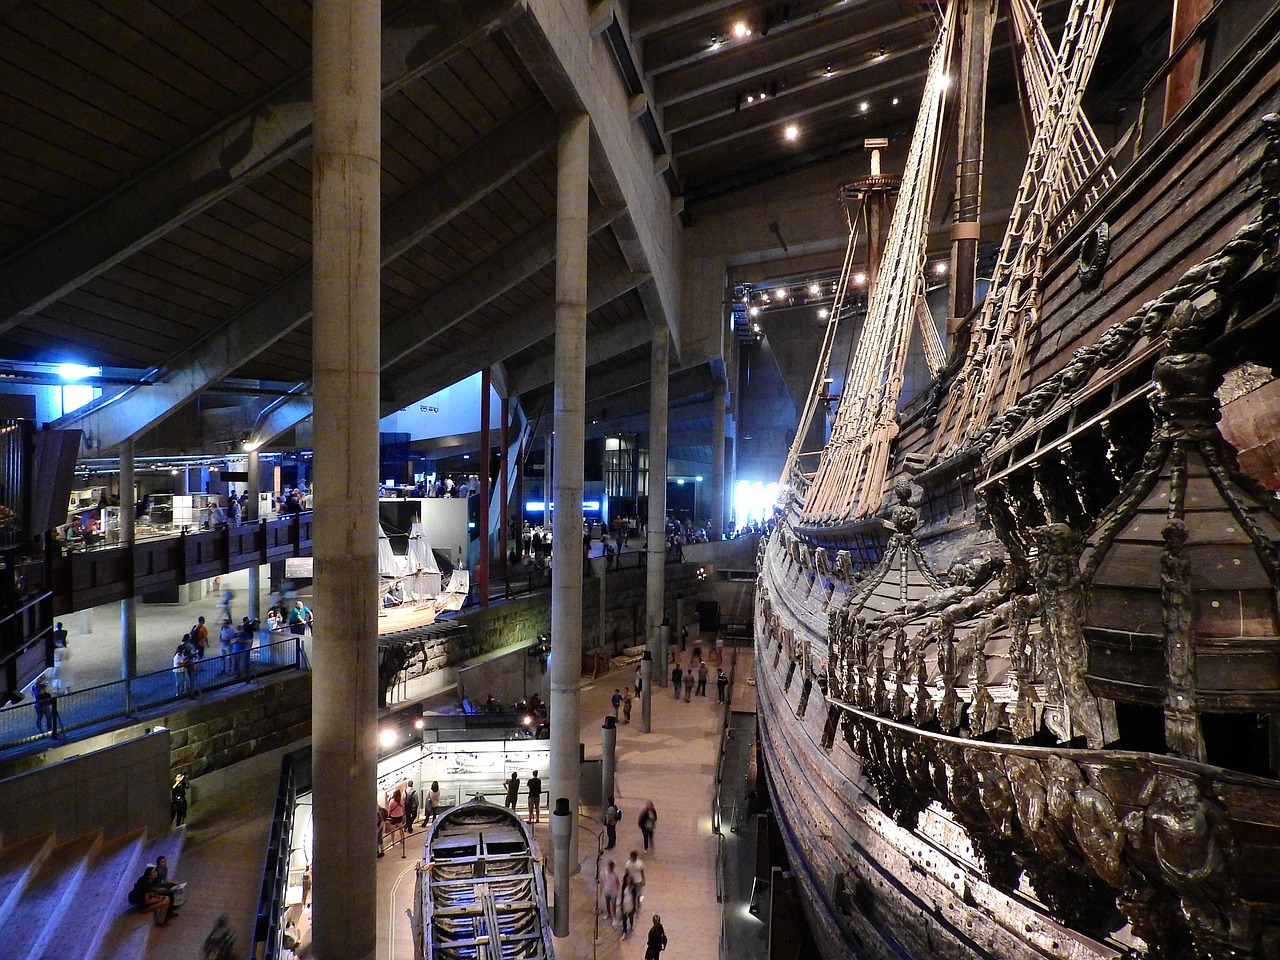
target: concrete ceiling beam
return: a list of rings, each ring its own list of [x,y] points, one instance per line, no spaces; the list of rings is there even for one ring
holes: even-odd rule
[[[157,167],[127,183],[11,257],[0,268],[0,333],[20,324],[96,276],[148,246],[308,146],[312,137],[311,74],[306,69],[211,129]],[[404,88],[481,36],[510,21],[521,5],[510,0],[471,0],[465,5],[448,5],[433,15],[432,4],[407,4],[383,24],[383,98]]]
[[[109,450],[124,440],[138,437],[183,403],[209,388],[305,322],[311,315],[312,273],[308,264],[228,319],[215,331],[172,358],[163,368],[151,372],[149,385],[131,387],[60,419],[55,426],[85,430],[85,445],[94,451]],[[408,193],[383,213],[383,265],[427,237],[543,155],[555,140],[555,119],[549,108],[540,107],[512,120],[478,142],[432,180],[431,189],[421,188]]]

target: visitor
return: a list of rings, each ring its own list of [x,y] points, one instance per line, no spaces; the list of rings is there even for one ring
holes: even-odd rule
[[[538,823],[540,819],[542,784],[538,771],[534,770],[532,776],[528,782],[528,802],[529,818],[532,823]]]
[[[671,677],[673,692],[673,698],[677,700],[680,698],[681,687],[684,674],[683,670],[678,661],[671,672]]]
[[[520,779],[517,771],[513,771],[505,784],[507,790],[505,802],[506,808],[513,810],[516,808],[520,784]]]
[[[629,725],[634,698],[629,687],[625,687],[623,694],[623,722]]]
[[[648,801],[643,809],[638,819],[638,823],[642,836],[644,851],[649,851],[653,843],[657,817],[656,808],[652,801]]]
[[[156,889],[157,872],[155,864],[147,864],[128,895],[128,902],[142,912],[154,911],[157,925],[164,925],[177,914],[172,905],[172,895]]]
[[[716,680],[718,697],[717,704],[723,704],[726,698],[728,683],[728,677],[721,667],[717,672],[717,676]]]
[[[648,933],[645,960],[659,960],[659,955],[668,946],[668,940],[659,914],[655,914],[652,919],[652,924]]]
[[[605,916],[610,923],[614,923],[617,917],[618,903],[621,885],[621,878],[617,871],[614,860],[609,860],[600,884]]]
[[[609,796],[602,818],[608,842],[604,849],[613,849],[616,844],[616,826],[622,816],[621,811],[615,802],[614,797]]]
[[[697,695],[705,697],[709,671],[706,662],[701,660],[697,672],[697,678],[696,691]]]
[[[171,824],[175,826],[183,826],[186,821],[188,806],[188,783],[186,774],[180,773],[175,776],[171,788]]]

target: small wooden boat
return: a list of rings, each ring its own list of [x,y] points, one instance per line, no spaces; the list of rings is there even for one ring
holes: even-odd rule
[[[428,832],[425,858],[417,870],[417,884],[412,919],[416,958],[422,960],[552,960],[554,955],[542,860],[538,857],[531,831],[520,817],[507,809],[477,798],[438,815]]]

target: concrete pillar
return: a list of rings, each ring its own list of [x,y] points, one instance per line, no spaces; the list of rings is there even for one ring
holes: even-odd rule
[[[569,798],[560,797],[556,799],[550,826],[553,850],[554,892],[553,915],[553,935],[557,938],[564,938],[569,936],[570,898],[569,887],[571,856],[570,848],[573,831],[573,819]],[[572,865],[576,873],[577,864]]]
[[[725,384],[717,380],[713,386],[711,415],[713,428],[712,451],[710,539],[715,542],[723,539],[725,514],[725,439],[726,435],[725,410]]]
[[[680,651],[684,652],[686,645],[684,641],[684,629],[686,622],[685,599],[682,592],[677,592],[675,600],[675,617],[672,638],[678,642]]]
[[[256,521],[260,519],[259,498],[261,490],[260,475],[260,455],[256,449],[248,453],[248,482],[247,486],[248,502],[246,509],[242,515],[244,521]]]
[[[615,795],[616,744],[617,734],[617,728],[616,719],[611,715],[607,715],[604,720],[601,732],[602,762],[601,771],[601,795],[607,802],[607,798]]]
[[[501,400],[500,415],[501,419],[500,434],[499,510],[499,545],[500,555],[499,568],[505,576],[508,572],[510,547],[509,540],[512,534],[510,519],[509,474],[510,452],[510,400],[504,396]],[[518,538],[519,534],[518,529],[514,533]]]
[[[325,612],[314,624],[312,747],[314,778],[314,821],[313,955],[321,960],[373,960],[376,948],[376,855],[373,823],[376,803],[377,705],[377,469],[379,464],[380,172],[381,60],[380,5],[354,0],[316,0],[313,17],[313,320],[315,521],[314,526],[315,591]]]
[[[477,584],[479,603],[483,608],[489,604],[489,581],[491,565],[490,495],[491,491],[491,477],[490,473],[491,453],[490,435],[491,431],[490,410],[491,372],[487,366],[482,372],[481,387],[480,434],[477,523],[478,533],[478,557]]]
[[[257,449],[249,451],[247,471],[248,475],[247,492],[248,498],[245,510],[242,513],[242,522],[255,522],[259,519],[260,459]],[[261,618],[261,566],[256,564],[249,568],[248,575],[249,581],[248,614],[253,621]]]
[[[642,708],[641,729],[642,733],[649,733],[651,729],[651,711],[652,697],[650,693],[650,689],[653,683],[654,661],[650,650],[645,650],[642,656],[641,667],[641,679],[645,693],[642,699]]]
[[[121,544],[126,547],[128,558],[128,581],[132,587],[133,575],[133,548],[135,543],[136,502],[134,468],[134,441],[128,440],[120,445],[120,524]],[[136,598],[132,593],[120,602],[121,648],[121,676],[125,679],[137,676],[137,645]]]
[[[647,645],[655,663],[663,665],[658,671],[657,686],[667,686],[665,632],[662,627],[664,616],[665,541],[667,462],[669,340],[667,328],[663,327],[654,331],[651,357],[649,460],[648,483],[646,625],[647,629]],[[646,704],[652,691],[647,686],[645,693]]]
[[[555,379],[553,428],[556,437],[553,470],[553,534],[550,787],[551,797],[566,800],[570,869],[578,870],[577,838],[573,823],[579,803],[579,703],[582,654],[582,597],[583,593],[582,524],[585,394],[588,168],[589,120],[584,113],[562,117],[558,149],[557,194]],[[560,884],[568,881],[557,873],[557,918],[560,912]],[[565,933],[568,921],[566,898]]]
[[[79,611],[79,628],[78,632],[82,634],[93,634],[93,628],[92,608],[86,608]]]

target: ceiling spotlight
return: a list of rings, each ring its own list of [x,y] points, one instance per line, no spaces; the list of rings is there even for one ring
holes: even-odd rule
[[[950,77],[944,75],[941,80],[941,85],[944,90],[946,90],[950,88],[952,81]]]
[[[829,311],[825,308],[820,308],[818,311],[818,317],[821,319],[827,319],[829,315]]]
[[[899,105],[900,102],[900,98],[896,97],[892,99],[892,105],[895,106]]]
[[[859,272],[854,274],[853,280],[856,285],[864,285],[867,281],[867,276],[864,272]]]
[[[760,312],[760,307],[753,306],[749,308],[748,312],[750,316],[754,317],[758,316]]]
[[[821,288],[817,282],[812,282],[808,287],[808,291],[811,296],[816,296],[820,294]]]
[[[755,99],[755,94],[748,94],[746,98],[746,102],[753,103]]]
[[[798,126],[794,124],[790,124],[785,128],[784,133],[786,140],[793,142],[797,140],[800,132]]]
[[[788,295],[787,289],[783,287],[780,287],[775,290],[775,296],[779,299],[785,299]]]
[[[833,75],[833,69],[832,64],[828,63],[825,68],[823,75],[825,77],[829,77]]]
[[[384,749],[389,749],[395,746],[399,740],[399,734],[396,729],[388,727],[380,729],[379,738],[380,745]]]
[[[878,55],[875,59],[877,60],[881,60],[885,59],[886,55],[886,48],[884,44],[881,44]]]
[[[864,113],[868,112],[869,108],[869,103],[866,101],[861,101],[859,105],[860,112]]]
[[[762,89],[759,96],[762,101],[768,98],[768,91]]]
[[[753,324],[752,327],[753,332],[758,333],[760,332],[760,326],[757,324]]]
[[[936,275],[945,275],[948,270],[948,264],[944,261],[940,261],[935,264],[934,271]]]
[[[751,30],[746,23],[742,21],[738,21],[733,28],[733,33],[735,37],[741,39],[751,35]]]
[[[718,48],[722,43],[722,41],[717,34],[713,34],[710,41],[710,49],[714,50]]]

